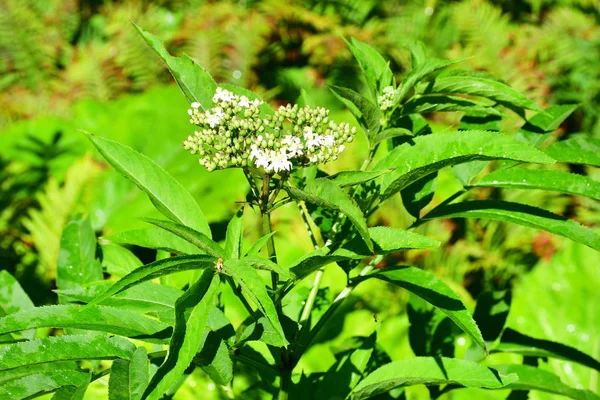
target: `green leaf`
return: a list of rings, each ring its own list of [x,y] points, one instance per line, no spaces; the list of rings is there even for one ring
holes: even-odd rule
[[[331,85],[330,88],[334,94],[340,101],[346,105],[364,130],[369,139],[379,131],[381,114],[380,109],[368,99],[350,89]]]
[[[388,63],[377,51],[367,44],[352,38],[351,42],[345,41],[353,54],[365,76],[368,85],[374,98],[386,87],[394,84],[394,77]]]
[[[493,79],[473,76],[464,76],[440,75],[426,88],[426,93],[437,93],[446,94],[450,93],[474,95],[484,97],[512,107],[529,109],[538,111],[542,111],[541,108],[518,91],[505,84]]]
[[[220,385],[227,385],[233,377],[233,363],[230,356],[228,347],[218,333],[210,330],[207,334],[206,340],[201,352],[194,357],[194,363],[200,367],[214,382]]]
[[[511,292],[507,291],[496,291],[492,292],[488,291],[482,293],[478,299],[473,316],[481,330],[483,338],[487,342],[494,342],[501,334],[505,326],[508,315],[510,310],[510,306],[512,301]]]
[[[530,147],[517,140],[493,133],[480,131],[461,131],[451,133],[422,136],[413,138],[414,145],[404,144],[395,148],[375,166],[374,171],[396,167],[394,171],[383,176],[381,191],[385,199],[416,181],[444,167],[474,160],[508,159],[534,163],[551,164],[555,161],[538,150]]]
[[[34,308],[0,318],[0,333],[7,333],[36,328],[50,327],[59,328],[74,328],[108,332],[117,335],[133,337],[152,336],[156,335],[160,339],[168,336],[168,325],[132,312],[116,308],[101,306],[92,306],[83,308],[71,305],[54,305]]]
[[[348,399],[355,400],[367,399],[395,388],[420,384],[431,385],[453,384],[469,387],[495,389],[502,388],[518,379],[517,374],[498,374],[494,369],[468,361],[450,358],[417,357],[412,359],[393,362],[379,368],[360,381]]]
[[[368,182],[381,176],[387,173],[392,171],[393,169],[388,170],[378,171],[343,171],[326,178],[332,181],[338,186],[343,188],[344,187],[357,185],[363,183]]]
[[[226,257],[227,253],[224,249],[206,235],[196,230],[174,222],[148,218],[143,218],[144,221],[152,224],[170,232],[185,240],[207,254],[216,257]]]
[[[134,230],[119,233],[103,238],[119,244],[124,245],[133,245],[151,249],[155,249],[182,255],[187,254],[196,254],[198,251],[197,247],[166,230],[159,228],[148,228],[144,229]]]
[[[466,308],[458,296],[442,281],[433,274],[415,267],[396,267],[388,268],[372,273],[361,279],[377,278],[391,283],[404,288],[408,290],[434,306],[445,314],[480,346],[484,349],[486,348],[484,340],[478,327],[471,314]]]
[[[187,256],[178,256],[160,260],[154,262],[141,267],[133,271],[121,279],[87,305],[100,303],[109,297],[140,283],[162,276],[178,272],[215,267],[217,259],[215,257],[204,255],[191,255]]]
[[[184,293],[180,290],[169,286],[145,282],[130,288],[102,301],[101,305],[120,308],[140,313],[153,312],[174,312],[174,307],[175,301]],[[106,281],[101,282],[101,283],[86,287],[66,290],[57,290],[56,292],[72,301],[87,303],[91,302],[109,288],[114,283]]]
[[[316,107],[317,106],[316,102],[312,98],[307,92],[304,88],[300,88],[300,94],[296,102],[297,103],[299,107],[303,107],[308,106],[312,108]]]
[[[282,279],[288,279],[291,277],[290,272],[268,259],[256,256],[247,256],[242,258],[242,261],[253,267],[257,269],[269,271],[279,274]]]
[[[600,251],[600,237],[591,229],[581,225],[577,222],[542,209],[522,204],[503,201],[482,200],[448,204],[437,208],[424,216],[424,220],[439,218],[484,218],[513,223],[546,231],[568,238]]]
[[[452,60],[428,59],[413,68],[413,69],[404,79],[399,86],[394,97],[394,104],[397,105],[401,103],[409,92],[419,82],[428,75],[434,72],[438,71],[456,63],[463,61],[461,60]]]
[[[106,272],[114,276],[123,276],[144,264],[131,252],[131,251],[119,245],[111,243],[101,244],[102,252],[102,265],[106,268]]]
[[[240,344],[249,341],[259,341],[271,346],[280,347],[282,346],[282,342],[280,336],[266,317],[260,317],[253,323],[245,327],[239,336],[236,344],[239,348]]]
[[[2,270],[0,273],[0,317],[34,308],[34,304],[15,278],[6,270]],[[25,338],[30,340],[35,337],[35,330],[23,332],[22,333]]]
[[[15,368],[8,370],[0,371],[0,384],[27,376],[33,374],[42,374],[50,371],[61,370],[66,370],[68,369],[77,371],[79,368],[76,362],[72,361],[46,363],[31,365],[27,365],[23,367]]]
[[[409,322],[408,334],[410,346],[416,356],[449,357],[454,357],[455,351],[454,341],[455,343],[454,327],[452,321],[443,313],[429,304],[424,300],[417,296],[411,295],[406,309]]]
[[[495,365],[494,368],[498,370],[501,374],[518,374],[518,380],[509,384],[507,388],[518,390],[536,390],[566,396],[578,400],[599,400],[600,396],[586,390],[580,390],[572,388],[562,383],[559,377],[551,373],[532,366],[524,365]]]
[[[134,27],[164,63],[179,86],[189,103],[198,102],[203,109],[209,109],[213,104],[212,99],[217,87],[211,76],[201,67],[186,55],[180,58],[174,57],[169,54],[164,47],[161,41],[155,36],[133,23]]]
[[[411,66],[413,70],[414,70],[426,61],[427,57],[427,53],[425,44],[421,41],[413,41],[408,46],[410,50],[411,56]]]
[[[323,247],[304,255],[297,260],[290,266],[290,270],[294,275],[297,280],[301,280],[323,266],[335,262],[350,259],[362,259],[366,257],[365,255],[356,253],[354,247],[351,247],[352,251],[346,251],[342,249],[328,255],[330,249],[327,247]],[[366,246],[362,240],[357,240],[359,246],[361,245],[365,248],[365,252],[370,255],[371,254],[370,250],[366,249]]]
[[[419,218],[421,210],[431,202],[435,193],[436,185],[437,171],[412,183],[401,191],[401,196],[404,207],[414,218]]]
[[[61,289],[67,289],[82,286],[91,282],[103,280],[102,267],[95,259],[96,247],[96,237],[92,228],[89,218],[83,219],[77,218],[70,221],[63,230],[61,237],[57,265],[57,286]]]
[[[32,365],[62,361],[70,361],[90,359],[95,360],[129,359],[135,350],[135,346],[128,340],[119,336],[111,337],[103,335],[68,335],[56,337],[49,337],[8,345],[0,349],[0,371],[23,367]]]
[[[48,372],[43,374],[34,374],[0,385],[0,398],[14,400],[34,398],[46,393],[50,393],[62,387],[69,386],[79,387],[87,385],[90,379],[90,373],[67,370],[63,371],[62,370]]]
[[[179,381],[192,361],[196,353],[201,349],[206,338],[203,334],[207,322],[210,309],[213,305],[219,289],[220,279],[213,271],[205,270],[199,280],[186,291],[176,304],[176,321],[167,358],[154,375],[142,398],[159,399],[174,385]]]
[[[411,249],[422,249],[439,247],[440,242],[434,239],[412,232],[397,228],[380,226],[369,228],[369,233],[375,245],[373,254],[384,255],[400,251]],[[366,257],[372,254],[361,241],[353,240],[340,249],[332,254],[345,255],[340,250],[345,250],[350,251],[355,254],[360,254]]]
[[[416,135],[408,129],[396,127],[395,128],[391,128],[383,130],[379,132],[375,136],[371,141],[371,146],[374,146],[380,143],[389,139],[400,138],[407,140]]]
[[[492,107],[488,104],[455,96],[431,95],[422,95],[424,96],[414,97],[404,104],[402,111],[403,114],[441,112],[467,112],[476,113],[484,115],[494,115],[501,116],[501,112]]]
[[[514,137],[534,147],[539,148],[547,137],[560,126],[565,119],[569,117],[578,107],[578,105],[554,105],[538,113],[527,121],[520,129]]]
[[[512,189],[535,189],[553,191],[589,197],[600,201],[600,183],[586,176],[551,170],[534,170],[518,168],[494,171],[470,186],[477,186],[496,187]]]
[[[230,258],[239,259],[241,255],[241,250],[243,234],[243,208],[236,213],[229,223],[227,227],[225,245],[225,249],[224,253],[226,258]]]
[[[253,303],[257,306],[260,311],[267,319],[274,329],[280,340],[280,347],[286,346],[288,343],[279,320],[274,304],[269,296],[263,280],[256,270],[240,260],[226,260],[223,264],[223,273],[233,278],[234,282],[240,286],[244,295]]]
[[[149,381],[149,368],[146,349],[143,347],[139,347],[134,352],[131,360],[117,360],[113,361],[110,375],[108,392],[109,394],[109,400],[141,400],[145,389]]]
[[[572,347],[559,343],[547,340],[537,339],[520,333],[512,329],[508,328],[502,334],[500,343],[493,348],[490,352],[506,352],[519,354],[524,356],[528,356],[546,358],[556,358],[575,362],[593,369],[600,371],[600,362],[592,357]]]
[[[94,135],[88,134],[90,140],[102,155],[116,170],[146,193],[154,205],[162,214],[176,222],[197,230],[211,238],[211,232],[205,217],[195,200],[184,187],[156,163],[144,155],[122,144],[103,138]]]
[[[600,139],[596,139],[586,135],[575,135],[566,140],[557,142],[545,149],[545,153],[560,162],[575,164],[592,165],[590,166],[600,167]]]
[[[266,245],[268,241],[275,233],[276,232],[271,232],[259,238],[250,248],[246,253],[246,256],[258,256],[259,253],[262,248]]]
[[[319,178],[308,183],[303,190],[292,187],[287,188],[290,197],[317,205],[321,207],[336,210],[347,216],[353,224],[367,245],[369,249],[373,250],[373,245],[369,235],[366,221],[362,212],[358,206],[354,201],[346,192],[334,183],[324,178]],[[379,168],[381,170],[386,168]]]
[[[88,376],[88,380],[79,386],[63,386],[58,389],[53,395],[52,400],[83,400],[91,379],[91,376]]]

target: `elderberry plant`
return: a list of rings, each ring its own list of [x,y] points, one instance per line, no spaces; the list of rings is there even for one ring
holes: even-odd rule
[[[88,219],[75,219],[63,230],[58,276],[60,305],[35,308],[10,274],[0,274],[3,287],[10,287],[10,306],[0,321],[0,334],[5,344],[0,350],[0,399],[23,399],[54,392],[54,398],[82,399],[90,383],[108,378],[109,399],[156,399],[176,397],[187,377],[199,367],[216,386],[222,398],[335,399],[401,398],[408,386],[426,384],[432,399],[463,388],[511,391],[510,399],[533,389],[580,399],[599,398],[589,390],[569,387],[547,370],[536,368],[541,359],[562,358],[600,371],[599,361],[567,345],[528,336],[505,325],[510,306],[510,291],[481,295],[473,313],[443,280],[420,268],[398,264],[397,252],[438,247],[438,241],[414,232],[414,228],[438,218],[487,218],[545,230],[600,250],[600,237],[591,228],[534,206],[501,200],[470,200],[468,194],[482,187],[509,190],[545,189],[600,200],[600,184],[590,178],[548,168],[557,162],[596,165],[598,142],[583,135],[544,147],[545,140],[577,106],[555,106],[543,110],[509,86],[485,74],[449,68],[456,62],[426,58],[422,45],[412,47],[412,70],[398,83],[387,62],[371,47],[353,39],[348,45],[363,72],[367,90],[364,95],[342,87],[330,87],[356,118],[362,132],[332,120],[328,112],[303,95],[303,105],[290,105],[274,110],[253,93],[230,85],[219,85],[189,57],[171,57],[156,37],[136,26],[141,35],[163,60],[190,104],[189,121],[198,128],[183,143],[205,169],[241,168],[250,187],[243,208],[229,222],[224,243],[216,242],[202,211],[188,192],[152,160],[121,144],[89,134],[89,138],[108,163],[143,190],[166,220],[145,219],[155,230],[125,232],[112,240],[162,250],[157,260],[142,266],[129,264],[124,256],[111,260],[121,266],[103,281],[103,268],[96,256],[96,239]],[[347,340],[325,373],[304,370],[302,363],[308,352],[335,330],[336,318],[344,315],[357,286],[378,280],[382,291],[395,286],[410,293],[408,340],[415,358],[395,359],[378,344],[377,331]],[[294,202],[315,249],[286,266],[277,258],[271,214]],[[366,157],[360,169],[327,175],[320,166],[339,157],[357,134],[366,135]],[[398,195],[414,221],[410,227],[371,226],[372,216]],[[464,188],[436,205],[431,203],[439,170],[449,166]],[[464,112],[458,132],[434,134],[424,114],[435,112]],[[252,207],[261,217],[262,236],[248,248],[243,248],[243,211]],[[344,271],[343,289],[329,296],[321,285],[326,268]],[[514,137],[500,132],[499,123],[510,108],[526,120]],[[515,353],[523,356],[523,363],[501,365],[493,353]],[[299,310],[289,306],[305,280],[312,282]],[[467,336],[472,346],[466,356],[458,357],[454,342]],[[241,322],[229,320],[234,299],[246,312]],[[166,279],[177,272],[187,280],[183,286],[169,285]],[[45,336],[33,331],[42,328],[62,329],[60,335]]]

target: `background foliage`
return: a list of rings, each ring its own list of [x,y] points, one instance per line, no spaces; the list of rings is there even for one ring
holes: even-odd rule
[[[524,93],[540,107],[578,103],[580,107],[551,135],[550,142],[566,139],[579,132],[600,139],[600,13],[594,0],[543,0],[489,2],[480,0],[387,2],[342,0],[327,1],[235,1],[165,0],[159,1],[7,0],[0,3],[0,166],[0,267],[15,276],[36,305],[56,304],[56,275],[61,236],[69,221],[85,214],[97,236],[107,237],[132,228],[144,226],[138,217],[156,214],[148,200],[96,157],[78,129],[95,132],[131,146],[159,163],[192,193],[206,213],[217,240],[225,238],[225,222],[234,212],[233,201],[243,201],[246,189],[239,171],[220,171],[208,174],[197,166],[195,159],[182,153],[181,142],[191,131],[185,113],[187,105],[171,82],[171,77],[128,22],[151,28],[173,54],[189,54],[218,81],[248,87],[277,105],[295,100],[304,87],[319,104],[334,109],[338,119],[354,122],[326,85],[346,85],[363,92],[359,71],[342,37],[353,37],[371,44],[390,60],[393,73],[402,78],[411,65],[407,47],[415,40],[423,40],[431,56],[453,59],[469,58],[464,62],[472,69],[493,74]],[[471,305],[483,290],[515,288],[509,325],[534,336],[565,342],[599,359],[600,355],[600,322],[589,299],[595,297],[597,255],[581,246],[536,230],[483,220],[439,220],[423,227],[421,232],[442,241],[440,249],[407,252],[403,261],[429,270],[441,277]],[[326,371],[347,338],[378,330],[378,342],[395,360],[409,355],[407,295],[391,288],[388,292],[370,293],[367,285],[360,288],[368,302],[357,298],[337,337],[313,348],[304,362],[307,371]],[[592,199],[530,191],[518,193],[520,202],[535,204],[596,227],[600,220],[600,204]],[[309,240],[295,235],[303,223],[284,210],[273,218],[276,229],[282,237],[299,242],[298,248],[277,249],[284,266],[312,247]],[[600,382],[596,371],[555,359],[544,366],[573,386],[597,390]],[[409,226],[412,219],[399,200],[372,217],[380,225]],[[217,399],[225,395],[199,372],[176,395],[187,399],[208,388]],[[449,169],[438,176],[437,189],[429,209],[458,189],[458,184]],[[434,112],[427,117],[436,132],[453,131],[460,125],[458,117]],[[340,287],[339,276],[328,274],[320,298],[326,304]],[[353,155],[328,168],[354,167],[364,150],[360,141],[350,148]],[[567,170],[600,180],[598,169],[567,163]],[[149,252],[133,245],[131,255],[146,263],[160,257],[160,252]],[[486,188],[467,194],[473,199],[499,198],[498,190]],[[516,132],[520,122],[503,121],[505,131]],[[107,240],[101,252],[117,257],[132,257],[113,253]],[[411,390],[415,398],[424,398],[427,392],[418,387]],[[107,388],[98,383],[94,389],[105,396]],[[249,233],[245,240],[251,242],[258,238]],[[548,396],[533,392],[530,399]]]

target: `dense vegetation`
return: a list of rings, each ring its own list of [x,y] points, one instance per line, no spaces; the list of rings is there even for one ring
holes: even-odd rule
[[[311,1],[158,1],[7,1],[0,5],[1,88],[0,153],[0,398],[169,398],[475,398],[599,398],[600,321],[597,308],[600,195],[600,14],[594,1],[445,2]]]

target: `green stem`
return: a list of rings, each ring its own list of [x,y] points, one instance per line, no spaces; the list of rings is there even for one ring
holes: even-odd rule
[[[269,188],[271,176],[268,174],[263,175],[263,181],[260,202],[260,206],[262,221],[262,235],[266,235],[272,233],[272,228],[270,216],[269,192]],[[271,235],[267,242],[268,257],[272,262],[277,263],[276,253],[273,235]],[[279,278],[278,274],[275,272],[271,272],[272,289],[276,291]]]
[[[284,368],[282,371],[281,376],[280,387],[277,400],[286,400],[288,399],[289,391],[289,386],[291,381],[291,377],[292,369],[290,368]]]

